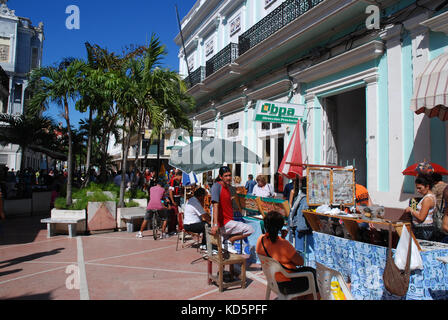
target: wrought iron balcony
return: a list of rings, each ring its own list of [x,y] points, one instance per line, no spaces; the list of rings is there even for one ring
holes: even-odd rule
[[[248,30],[246,32],[239,36],[239,54],[241,55],[266,39],[276,32],[316,6],[326,0],[286,0],[269,14]]]
[[[186,77],[184,80],[184,81],[188,87],[189,88],[190,88],[197,84],[202,82],[205,78],[205,67],[203,66],[201,66],[191,73],[190,76]]]
[[[223,67],[230,64],[239,56],[238,47],[238,43],[231,43],[223,49],[206,62],[206,78]]]

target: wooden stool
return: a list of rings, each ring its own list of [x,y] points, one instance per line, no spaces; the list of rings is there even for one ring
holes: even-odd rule
[[[214,282],[218,284],[220,293],[221,291],[222,293],[224,289],[235,286],[240,286],[245,290],[246,284],[246,260],[243,256],[226,252],[223,252],[222,246],[221,235],[219,231],[214,236],[210,233],[211,229],[207,226],[206,227],[207,250],[208,254],[208,273],[207,278],[209,286]],[[234,264],[241,264],[241,270],[240,279],[231,282],[225,283],[223,278],[225,266],[229,264],[230,271],[233,277],[234,273]],[[218,274],[213,276],[212,269],[212,264],[214,263],[218,265]],[[212,244],[217,246],[217,254],[213,254]]]

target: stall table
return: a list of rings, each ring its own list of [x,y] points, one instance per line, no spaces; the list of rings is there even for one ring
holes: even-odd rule
[[[349,277],[351,282],[351,292],[355,300],[448,300],[448,267],[446,263],[442,262],[442,258],[448,257],[448,245],[440,243],[418,240],[422,251],[420,251],[423,263],[423,270],[411,270],[409,289],[406,296],[401,298],[390,294],[384,287],[383,276],[387,255],[388,248],[334,236],[318,232],[313,232],[313,259],[307,264],[314,267],[316,261],[341,272],[345,278]]]
[[[340,219],[344,222],[344,227],[347,231],[353,240],[360,241],[359,236],[358,229],[359,231],[358,223],[371,223],[388,228],[391,222],[380,219],[369,219],[357,218],[346,215],[332,215],[323,213],[319,213],[307,210],[303,210],[303,214],[313,230],[314,231],[319,232],[322,230],[321,217]],[[392,222],[393,231],[397,232],[399,236],[401,236],[402,228],[406,226],[419,250],[421,251],[422,249],[419,244],[412,231],[411,226],[409,222]]]

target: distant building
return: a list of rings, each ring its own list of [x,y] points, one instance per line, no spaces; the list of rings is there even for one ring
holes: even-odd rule
[[[0,92],[0,112],[10,114],[20,115],[24,113],[24,105],[25,101],[28,97],[27,91],[28,81],[28,76],[31,70],[41,66],[42,58],[44,35],[42,22],[36,27],[32,25],[32,22],[27,18],[16,16],[15,11],[8,8],[6,0],[2,0],[0,6],[0,66],[5,72],[8,78],[8,84],[6,89],[9,93],[8,98],[6,98],[3,92]],[[17,145],[9,145],[5,147],[0,146],[0,164],[5,164],[10,168],[19,169],[21,159],[22,155]],[[40,166],[41,154],[32,152],[26,153],[26,166],[38,169]]]

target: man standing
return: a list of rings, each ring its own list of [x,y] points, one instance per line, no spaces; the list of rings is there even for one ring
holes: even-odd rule
[[[253,193],[253,189],[254,187],[257,183],[253,180],[254,178],[252,174],[251,173],[248,177],[248,181],[246,183],[245,187],[247,191],[247,194],[250,195]]]
[[[246,223],[233,220],[234,209],[233,211],[232,197],[230,188],[232,180],[232,174],[229,167],[221,167],[219,170],[219,176],[220,180],[213,185],[211,191],[211,201],[213,206],[212,227],[211,232],[214,236],[219,229],[221,231],[221,235],[227,240],[223,242],[226,247],[227,244],[227,251],[231,253],[237,253],[233,246],[234,242],[248,237],[254,232],[253,228]]]

